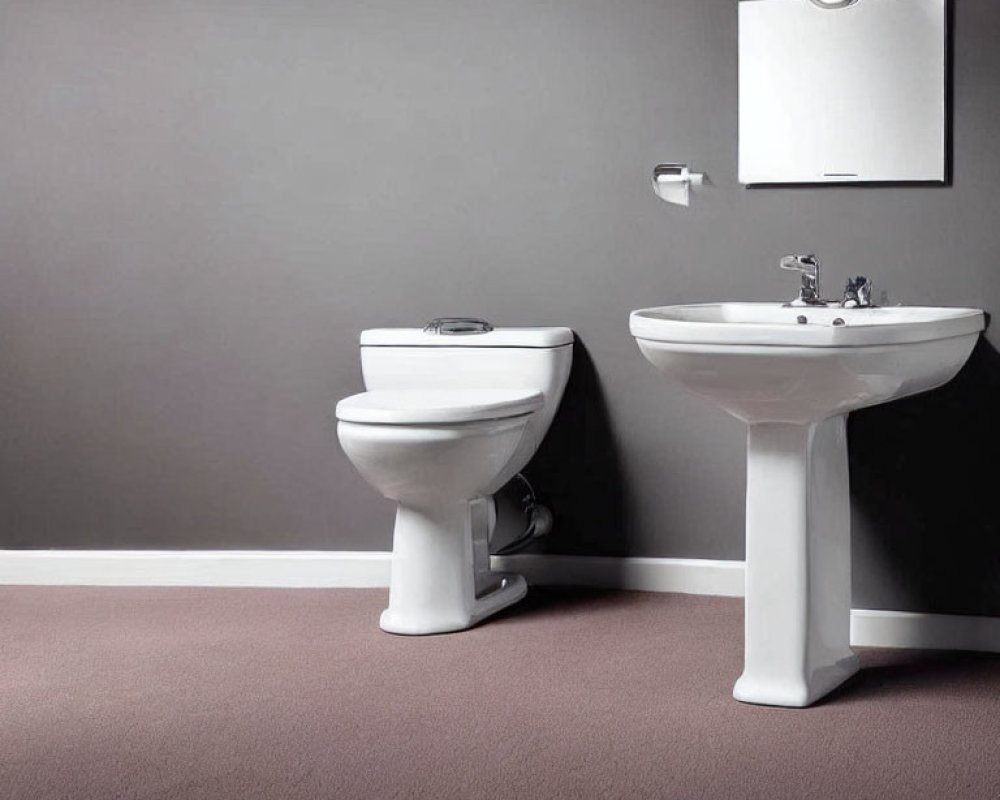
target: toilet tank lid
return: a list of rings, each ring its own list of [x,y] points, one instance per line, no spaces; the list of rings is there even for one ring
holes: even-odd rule
[[[498,347],[551,348],[573,344],[573,331],[566,327],[509,327],[494,329],[486,333],[452,334],[429,333],[420,328],[376,328],[362,331],[360,341],[361,346],[454,347]]]

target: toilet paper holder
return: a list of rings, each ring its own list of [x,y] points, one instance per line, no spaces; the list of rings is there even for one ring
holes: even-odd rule
[[[687,164],[681,163],[663,163],[655,166],[651,177],[654,193],[664,201],[685,206],[689,205],[691,187],[702,187],[706,182],[706,177],[704,173],[691,172]]]

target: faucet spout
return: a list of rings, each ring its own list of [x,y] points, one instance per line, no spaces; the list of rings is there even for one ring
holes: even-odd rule
[[[827,305],[820,297],[820,263],[815,254],[793,254],[781,258],[779,264],[782,269],[799,272],[801,276],[801,284],[798,297],[788,304],[792,306]]]

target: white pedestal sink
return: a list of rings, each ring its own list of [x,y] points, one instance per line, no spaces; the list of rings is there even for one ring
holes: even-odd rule
[[[850,411],[931,389],[950,380],[966,361],[985,322],[979,309],[914,307],[844,308],[837,306],[788,307],[778,303],[719,303],[669,306],[633,311],[629,326],[644,357],[675,380],[748,424],[746,526],[745,669],[734,688],[734,697],[745,702],[785,706],[808,706],[840,684],[859,668],[850,646],[850,509],[845,418]]]

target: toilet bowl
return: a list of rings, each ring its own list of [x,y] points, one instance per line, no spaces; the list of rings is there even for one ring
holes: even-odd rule
[[[543,438],[561,398],[570,369],[573,337],[569,328],[493,328],[486,323],[451,333],[437,321],[422,329],[379,329],[364,331],[361,336],[362,370],[367,391],[341,400],[336,408],[338,438],[344,451],[361,475],[387,498],[397,503],[388,606],[379,618],[382,629],[398,634],[433,634],[466,629],[523,597],[527,588],[523,576],[490,571],[488,541],[494,514],[490,498],[527,463]]]

